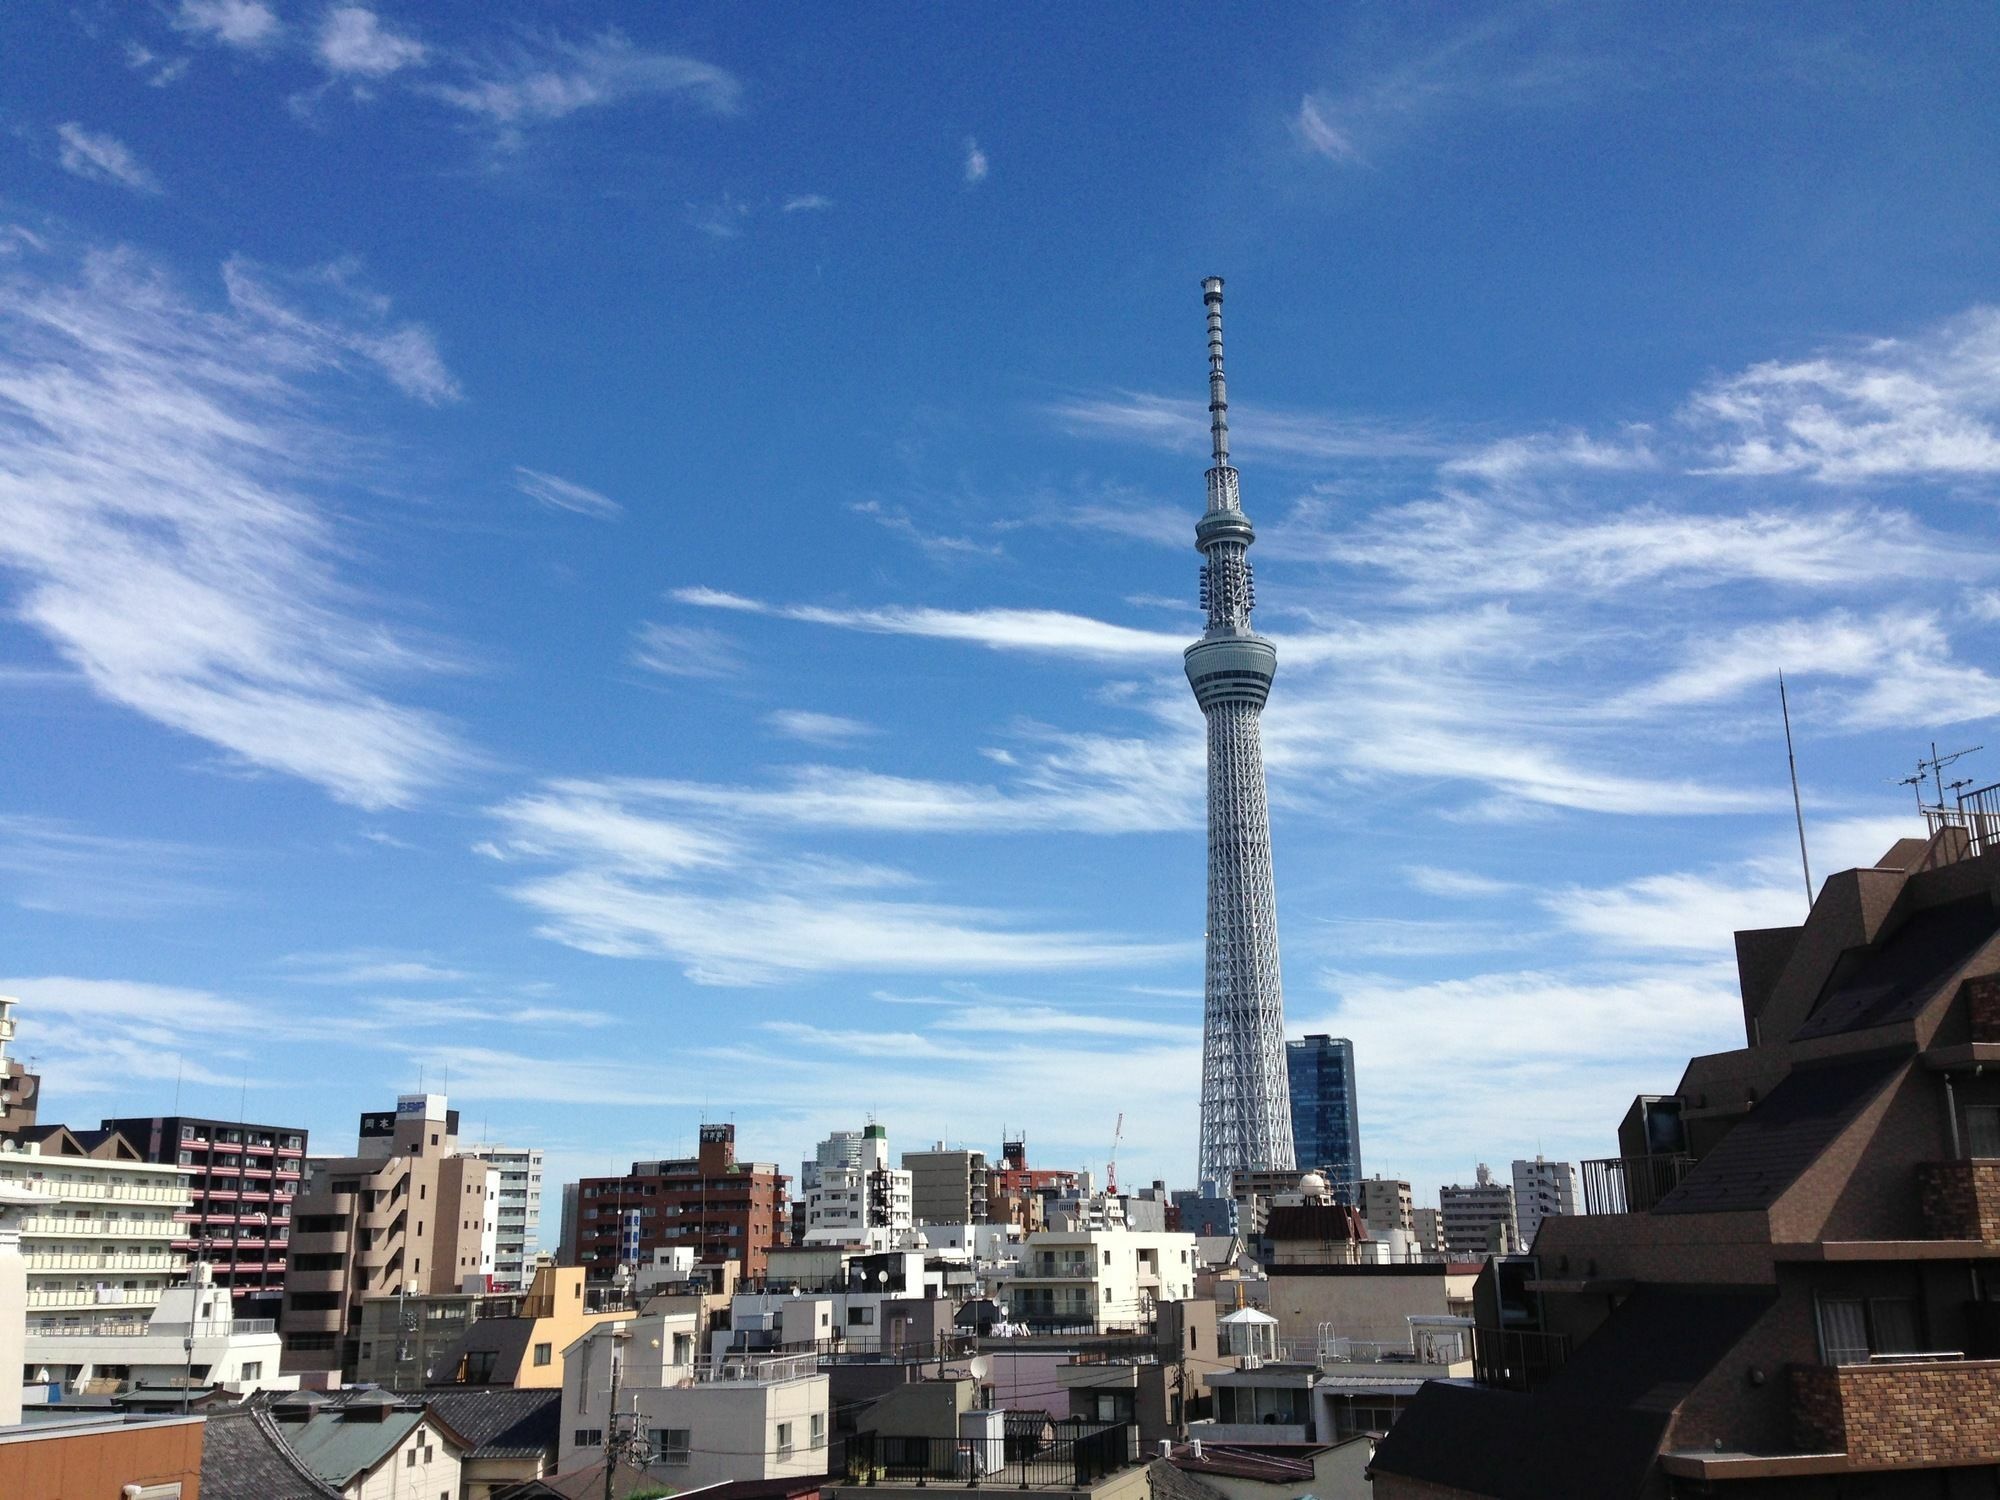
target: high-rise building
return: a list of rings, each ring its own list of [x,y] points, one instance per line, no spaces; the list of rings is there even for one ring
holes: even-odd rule
[[[1207,910],[1203,1063],[1198,1181],[1228,1182],[1236,1171],[1289,1167],[1295,1163],[1286,1068],[1283,1005],[1268,810],[1259,721],[1275,670],[1275,648],[1251,628],[1254,591],[1247,550],[1255,534],[1241,506],[1237,471],[1230,465],[1222,333],[1223,281],[1212,277],[1202,282],[1208,329],[1212,464],[1207,473],[1207,507],[1196,528],[1196,548],[1204,555],[1200,591],[1208,622],[1201,639],[1185,652],[1185,671],[1206,720],[1208,787]]]
[[[1286,1060],[1296,1169],[1321,1173],[1342,1202],[1357,1203],[1357,1185],[1361,1177],[1361,1156],[1353,1046],[1350,1040],[1317,1034],[1286,1043]]]
[[[736,1262],[746,1280],[763,1278],[770,1248],[779,1241],[786,1216],[786,1177],[772,1164],[736,1160],[733,1124],[702,1124],[695,1157],[634,1162],[625,1176],[583,1179],[578,1185],[575,1239],[563,1251],[595,1281],[610,1281],[621,1262],[649,1261],[656,1248],[682,1246],[694,1249],[699,1262]]]
[[[361,1305],[368,1298],[484,1288],[492,1274],[497,1234],[497,1173],[491,1165],[462,1155],[456,1138],[459,1117],[441,1094],[399,1096],[396,1109],[362,1114],[355,1153],[349,1157],[308,1159],[303,1185],[294,1203],[283,1312],[284,1368],[296,1372],[353,1369],[358,1355]]]
[[[1516,1160],[1511,1164],[1520,1249],[1531,1250],[1544,1217],[1574,1214],[1578,1211],[1578,1181],[1575,1167],[1567,1162],[1547,1161],[1539,1154],[1532,1161]]]
[[[885,1126],[870,1123],[863,1130],[856,1164],[821,1168],[820,1185],[806,1192],[805,1242],[882,1241],[874,1248],[887,1248],[886,1234],[913,1227],[912,1173],[891,1166]]]
[[[274,1296],[284,1287],[293,1204],[301,1184],[308,1135],[303,1127],[219,1121],[195,1116],[106,1118],[102,1128],[119,1132],[147,1161],[178,1166],[188,1173],[191,1198],[175,1248],[212,1266],[212,1285],[228,1289],[233,1301],[257,1294]]]
[[[901,1166],[911,1174],[913,1218],[918,1225],[936,1225],[986,1223],[989,1215],[990,1174],[985,1152],[966,1149],[948,1149],[941,1140],[932,1150],[903,1152]]]
[[[23,1063],[8,1056],[8,1048],[15,1035],[14,1007],[19,1003],[14,997],[0,996],[0,1138],[16,1134],[36,1123],[40,1077],[27,1071]]]
[[[542,1190],[542,1152],[535,1148],[514,1148],[496,1144],[481,1143],[462,1147],[462,1155],[490,1162],[498,1171],[496,1234],[492,1289],[496,1292],[525,1291],[532,1278],[538,1245]]]
[[[1440,1210],[1445,1251],[1454,1255],[1513,1254],[1521,1248],[1513,1189],[1509,1184],[1494,1182],[1489,1168],[1483,1163],[1477,1165],[1474,1185],[1451,1185],[1440,1188]]]

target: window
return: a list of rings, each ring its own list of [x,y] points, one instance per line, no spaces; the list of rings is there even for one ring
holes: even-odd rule
[[[811,1446],[814,1450],[826,1447],[826,1418],[824,1413],[813,1413],[810,1418],[810,1430]]]
[[[651,1444],[659,1462],[665,1465],[682,1466],[689,1464],[691,1457],[691,1429],[659,1428],[651,1432]]]
[[[262,1361],[245,1361],[241,1367],[241,1379],[247,1381],[259,1379],[261,1375]]]
[[[847,1322],[850,1327],[873,1325],[875,1310],[873,1306],[858,1305],[849,1307],[847,1314]]]
[[[574,1433],[574,1445],[581,1448],[590,1448],[601,1447],[603,1442],[603,1433],[601,1429],[576,1429]]]
[[[1872,1355],[1922,1353],[1924,1341],[1915,1299],[1908,1297],[1820,1298],[1818,1305],[1821,1354],[1828,1365],[1867,1363]]]
[[[415,1449],[411,1449],[406,1454],[406,1468],[414,1468],[418,1460],[418,1454]]]
[[[1968,1106],[1965,1110],[1968,1155],[1974,1158],[2000,1158],[2000,1106]]]
[[[677,1333],[673,1337],[673,1363],[677,1366],[691,1364],[693,1356],[693,1334]]]
[[[548,1342],[541,1342],[534,1345],[533,1364],[538,1367],[546,1367],[552,1363],[552,1344]]]
[[[793,1424],[789,1422],[777,1423],[777,1458],[784,1459],[791,1457],[794,1451],[793,1436]]]

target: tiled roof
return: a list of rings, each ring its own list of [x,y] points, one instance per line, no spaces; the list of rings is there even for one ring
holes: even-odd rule
[[[207,1414],[203,1441],[201,1491],[206,1500],[336,1500],[343,1492],[319,1478],[293,1453],[265,1411],[253,1405]]]
[[[1889,1024],[1915,1016],[1946,981],[2000,931],[2000,918],[1988,897],[1983,893],[1957,901],[1915,911],[1874,947],[1844,954],[1817,1003],[1794,1035],[1795,1040],[1845,1033]]]
[[[562,1391],[553,1388],[544,1390],[511,1390],[491,1389],[426,1392],[427,1407],[470,1445],[466,1459],[531,1458],[556,1451],[559,1442]]]
[[[1908,1064],[1910,1053],[1879,1054],[1795,1068],[1691,1168],[1680,1184],[1653,1207],[1655,1214],[1724,1212],[1767,1209],[1832,1143],[1852,1119]]]

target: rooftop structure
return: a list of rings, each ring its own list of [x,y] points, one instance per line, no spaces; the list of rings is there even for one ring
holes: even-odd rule
[[[1251,628],[1254,589],[1247,551],[1255,533],[1241,506],[1237,471],[1230,465],[1222,333],[1223,281],[1215,276],[1202,282],[1208,329],[1212,464],[1207,473],[1208,505],[1196,528],[1196,545],[1204,558],[1201,594],[1209,623],[1200,640],[1185,652],[1185,669],[1207,724],[1208,840],[1204,1037],[1198,1180],[1226,1182],[1236,1170],[1295,1167],[1287,1071],[1271,841],[1259,722],[1275,669],[1276,649]]]
[[[1445,1250],[1452,1255],[1511,1254],[1521,1248],[1514,1190],[1510,1184],[1495,1181],[1489,1168],[1483,1163],[1477,1165],[1473,1185],[1451,1185],[1440,1188],[1440,1211]]]

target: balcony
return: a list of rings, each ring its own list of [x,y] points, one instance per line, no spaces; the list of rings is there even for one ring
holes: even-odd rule
[[[1585,1215],[1605,1215],[1649,1212],[1655,1204],[1680,1184],[1693,1165],[1693,1158],[1683,1152],[1642,1156],[1587,1160],[1581,1163]]]
[[[116,1253],[112,1254],[41,1253],[23,1255],[22,1260],[27,1271],[73,1271],[77,1272],[123,1270],[166,1272],[184,1269],[183,1257],[165,1253],[149,1254]]]
[[[172,1219],[146,1220],[67,1218],[31,1216],[21,1220],[20,1229],[24,1235],[55,1235],[99,1238],[144,1237],[172,1238],[180,1234],[183,1226]]]
[[[186,1205],[191,1194],[184,1180],[173,1185],[143,1185],[109,1182],[58,1182],[43,1177],[24,1179],[21,1184],[58,1202],[135,1202]]]
[[[30,1290],[26,1295],[26,1305],[30,1308],[86,1307],[131,1304],[150,1306],[159,1301],[159,1290],[105,1288],[97,1289]]]
[[[1803,1451],[1844,1453],[1849,1468],[1950,1467],[2000,1463],[2000,1361],[1962,1359],[1954,1354],[1876,1357],[1867,1364],[1791,1367],[1795,1440]]]
[[[2000,1161],[1955,1160],[1921,1163],[1918,1167],[1919,1198],[1926,1232],[1933,1239],[2000,1244]]]
[[[940,1438],[861,1431],[846,1438],[844,1480],[829,1480],[827,1489],[836,1495],[845,1488],[954,1486],[976,1490],[1087,1490],[1138,1462],[1136,1428],[1122,1424],[1097,1427],[1063,1424],[1056,1442],[1032,1446],[999,1438]]]
[[[1094,1281],[1097,1277],[1098,1268],[1094,1262],[1078,1262],[1040,1261],[1031,1265],[1024,1262],[1013,1278],[1016,1282],[1036,1281]]]

